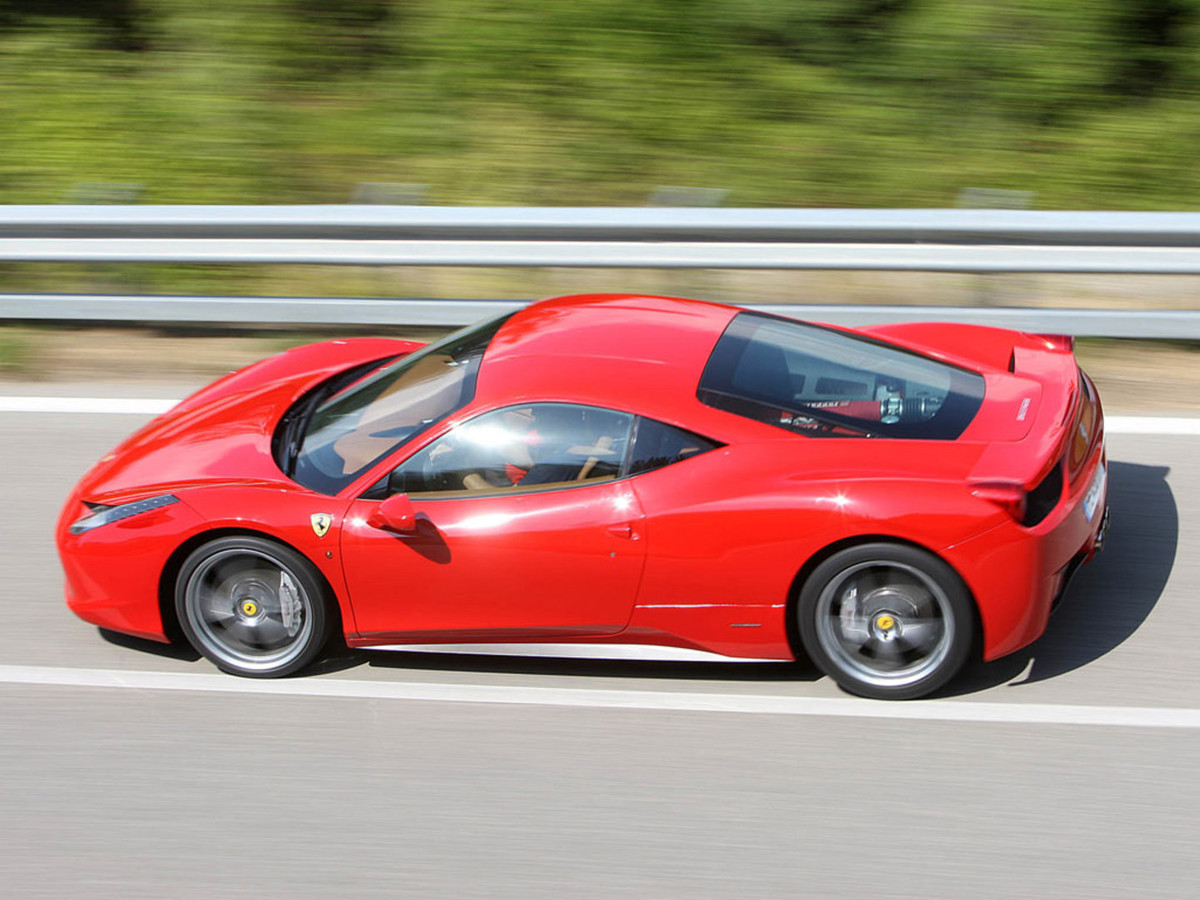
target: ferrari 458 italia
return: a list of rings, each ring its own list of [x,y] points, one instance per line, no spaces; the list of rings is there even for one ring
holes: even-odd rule
[[[103,628],[160,641],[185,639],[225,672],[280,677],[303,669],[336,638],[352,647],[453,643],[658,644],[743,658],[789,660],[805,655],[847,691],[878,698],[914,698],[941,688],[971,658],[996,659],[1036,640],[1076,568],[1101,546],[1107,522],[1104,428],[1098,392],[1075,362],[1072,339],[957,324],[904,324],[851,331],[705,302],[649,296],[589,295],[545,301],[425,345],[381,338],[333,341],[294,349],[218,380],[147,425],[99,462],[69,497],[57,530],[70,609]]]

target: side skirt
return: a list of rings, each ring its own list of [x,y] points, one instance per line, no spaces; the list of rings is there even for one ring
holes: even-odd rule
[[[517,644],[474,643],[468,644],[401,644],[365,646],[360,649],[429,653],[576,659],[588,659],[746,663],[750,662],[781,663],[780,659],[766,659],[731,657],[694,649],[644,644],[554,643],[532,642]]]

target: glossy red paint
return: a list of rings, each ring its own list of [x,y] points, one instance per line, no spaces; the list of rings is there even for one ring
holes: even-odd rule
[[[489,637],[506,640],[563,638],[617,634],[627,625],[637,597],[645,556],[642,515],[628,480],[557,490],[495,497],[481,505],[478,498],[414,501],[418,530],[410,536],[373,529],[366,521],[377,501],[358,500],[350,505],[342,530],[341,551],[361,639],[379,643],[424,642],[435,639],[465,641]]]
[[[313,386],[351,367],[414,351],[421,345],[387,340],[339,341],[292,351],[228,376],[153,421],[101,461],[77,486],[62,513],[57,534],[71,609],[94,625],[163,641],[171,631],[160,612],[182,557],[204,539],[236,531],[262,535],[293,547],[311,562],[336,596],[344,636],[351,645],[477,641],[606,641],[694,647],[736,657],[793,658],[789,609],[804,573],[832,550],[857,542],[884,540],[921,547],[944,559],[966,582],[982,623],[984,654],[989,660],[1018,649],[1039,636],[1070,564],[1093,553],[1102,515],[1084,516],[1081,502],[1104,460],[1103,416],[1065,343],[1009,331],[953,325],[903,325],[865,330],[873,336],[980,372],[986,385],[983,405],[962,436],[955,441],[811,438],[706,405],[696,397],[700,373],[737,308],[670,298],[591,294],[548,301],[518,313],[502,326],[483,357],[474,398],[452,416],[382,459],[335,497],[309,490],[284,475],[271,457],[271,438],[286,408]],[[381,502],[361,496],[409,456],[468,420],[493,409],[537,402],[567,402],[632,413],[688,430],[722,445],[718,449],[624,479],[545,490],[412,500],[416,530],[402,534],[369,524]],[[972,493],[972,485],[1013,485],[1030,492],[1056,464],[1069,469],[1055,509],[1035,527],[1022,526],[1004,506]],[[82,502],[114,504],[170,493],[180,502],[76,535],[69,527],[87,511]],[[311,524],[318,513],[333,519],[323,536]]]

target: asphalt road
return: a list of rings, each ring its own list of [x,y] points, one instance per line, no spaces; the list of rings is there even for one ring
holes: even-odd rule
[[[1064,724],[1071,709],[1200,710],[1195,597],[1200,580],[1200,436],[1112,435],[1109,440],[1113,524],[1108,549],[1082,572],[1044,639],[1015,658],[973,669],[938,701],[903,706],[950,711],[944,720],[873,718],[876,705],[849,699],[804,665],[533,660],[360,652],[316,677],[351,687],[348,696],[214,692],[196,677],[169,691],[138,686],[58,686],[0,682],[0,893],[14,897],[770,897],[1180,897],[1200,895],[1194,847],[1200,828],[1200,728]],[[192,654],[106,638],[66,612],[50,530],[58,508],[75,479],[145,416],[0,413],[0,471],[5,475],[0,526],[0,666],[193,676],[214,671]],[[838,714],[737,711],[738,699],[839,700]],[[387,698],[383,688],[439,687],[448,700]],[[462,701],[479,687],[512,689],[522,702]],[[725,697],[723,711],[673,707],[670,697]],[[536,691],[547,687],[597,702],[542,704]],[[1004,713],[993,723],[955,712],[984,707]],[[618,708],[605,697],[646,697],[646,708]]]

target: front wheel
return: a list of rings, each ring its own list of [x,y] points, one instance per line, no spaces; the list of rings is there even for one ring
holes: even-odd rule
[[[176,609],[181,628],[195,649],[224,671],[250,677],[278,677],[296,672],[316,659],[330,636],[331,605],[326,588],[310,562],[297,552],[275,542],[252,536],[237,536],[218,539],[196,549],[185,561],[176,584]]]
[[[975,619],[972,601],[962,580],[948,565],[928,552],[906,545],[875,543],[842,550],[817,566],[801,590],[796,607],[798,628],[805,650],[816,665],[848,692],[878,699],[914,699],[929,694],[948,682],[964,666],[975,638]]]

